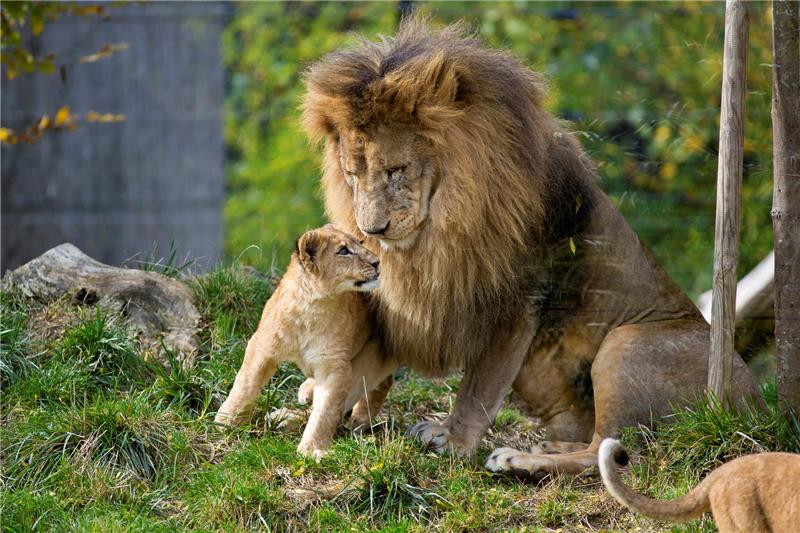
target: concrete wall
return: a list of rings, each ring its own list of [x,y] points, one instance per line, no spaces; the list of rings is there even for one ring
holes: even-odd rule
[[[10,81],[2,79],[2,124],[17,130],[34,123],[41,114],[53,115],[62,104],[84,117],[89,110],[127,115],[124,123],[104,124],[81,122],[75,132],[47,133],[36,145],[2,146],[2,271],[13,268],[61,242],[71,242],[100,261],[116,265],[157,245],[162,256],[168,253],[173,240],[181,258],[189,255],[203,264],[212,263],[221,252],[223,231],[221,214],[224,191],[222,121],[224,79],[220,53],[220,39],[228,7],[220,3],[156,2],[109,8],[110,19],[66,17],[48,24],[34,43],[39,53],[55,52],[67,69],[66,83],[57,75],[24,75]],[[76,58],[95,52],[107,43],[127,42],[130,48],[95,63],[75,64]]]

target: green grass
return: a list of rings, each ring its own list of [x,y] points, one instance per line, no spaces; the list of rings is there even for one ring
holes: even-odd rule
[[[1,290],[0,295],[0,316],[2,316],[2,324],[0,324],[0,383],[3,387],[12,382],[30,375],[36,368],[34,363],[27,355],[30,343],[27,332],[28,312],[24,299],[20,295]]]
[[[638,428],[629,428],[625,431],[623,440],[644,459],[633,466],[633,475],[637,489],[662,498],[673,498],[683,494],[712,470],[725,462],[743,455],[771,451],[781,451],[800,453],[800,427],[795,421],[779,415],[774,383],[768,383],[762,388],[769,410],[755,410],[733,411],[725,409],[716,401],[698,401],[691,407],[678,410],[671,416],[671,423],[659,425],[656,429]]]
[[[3,389],[0,446],[2,453],[2,528],[8,531],[52,530],[59,531],[240,531],[259,530],[450,531],[455,530],[568,531],[583,530],[714,531],[709,519],[675,527],[635,516],[621,508],[603,489],[596,476],[577,480],[557,478],[539,486],[491,475],[480,466],[489,450],[498,446],[526,447],[542,437],[542,431],[511,401],[502,409],[475,461],[432,455],[404,436],[407,425],[421,418],[442,417],[451,409],[459,379],[427,380],[405,371],[399,373],[377,431],[361,436],[343,427],[329,455],[318,463],[296,455],[299,433],[276,431],[266,417],[275,406],[294,405],[296,390],[303,378],[295,366],[283,366],[260,397],[251,425],[236,429],[218,429],[212,416],[229,390],[274,279],[230,266],[191,279],[179,276],[193,289],[202,315],[201,348],[194,365],[188,367],[167,352],[167,368],[142,360],[140,344],[120,316],[65,301],[45,306],[8,292],[1,293],[0,377]],[[777,417],[774,386],[765,388],[771,412],[734,413],[702,403],[675,413],[673,423],[650,430],[636,427],[625,432],[624,441],[638,459],[628,478],[637,489],[661,498],[679,496],[715,466],[738,455],[763,450],[800,450],[798,427]]]

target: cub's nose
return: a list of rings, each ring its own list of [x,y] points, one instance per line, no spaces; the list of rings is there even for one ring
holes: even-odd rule
[[[379,261],[375,261],[371,263],[371,264],[376,271],[377,273],[379,270],[379,266],[380,262]]]

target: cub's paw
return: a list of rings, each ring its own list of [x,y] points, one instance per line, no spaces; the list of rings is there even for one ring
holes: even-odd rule
[[[453,434],[448,427],[431,421],[424,421],[413,425],[408,431],[409,435],[418,440],[438,454],[448,452],[463,456],[469,456],[472,450]]]
[[[244,415],[237,415],[223,411],[219,411],[216,415],[214,421],[216,425],[217,429],[223,429],[225,427],[233,427],[241,425],[245,423],[248,417]]]
[[[298,390],[298,403],[304,405],[313,402],[314,378],[307,378],[300,386]]]
[[[528,479],[538,482],[550,475],[546,468],[550,463],[546,458],[509,448],[497,448],[489,456],[484,466],[493,473],[502,474],[510,474],[521,478]]]
[[[324,447],[315,443],[305,443],[301,442],[298,446],[297,450],[299,454],[313,459],[319,461],[327,454],[328,450]]]
[[[282,431],[291,432],[298,431],[307,420],[307,413],[302,410],[287,408],[284,407],[273,410],[268,416],[271,427]]]

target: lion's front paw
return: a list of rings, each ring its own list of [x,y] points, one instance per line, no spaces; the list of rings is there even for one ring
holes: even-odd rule
[[[497,448],[489,456],[485,464],[486,468],[494,473],[512,474],[518,477],[528,478],[538,482],[550,474],[545,470],[549,463],[546,458],[523,452],[510,448]]]
[[[315,383],[313,378],[307,378],[299,387],[297,396],[298,402],[302,405],[312,402],[313,398],[314,387],[314,383]]]
[[[268,416],[272,427],[281,431],[294,432],[299,430],[302,425],[306,422],[307,416],[306,411],[281,407],[270,412]]]
[[[411,427],[408,432],[410,436],[420,441],[429,448],[440,454],[447,451],[459,455],[466,456],[471,454],[472,449],[454,435],[453,435],[448,427],[429,421],[424,421],[416,424]]]

